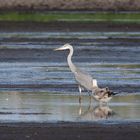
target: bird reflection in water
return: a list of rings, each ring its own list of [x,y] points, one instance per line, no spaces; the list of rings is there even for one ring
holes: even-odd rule
[[[107,119],[113,117],[115,113],[108,105],[101,105],[101,104],[97,106],[95,106],[95,107],[90,104],[87,109],[84,110],[84,109],[81,105],[80,103],[79,106],[80,104],[79,109],[79,115],[78,119],[90,120],[103,119]]]

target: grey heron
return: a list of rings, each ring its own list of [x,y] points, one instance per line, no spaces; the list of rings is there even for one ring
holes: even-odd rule
[[[85,89],[92,92],[92,95],[97,101],[102,102],[107,102],[112,98],[113,92],[112,92],[107,88],[99,88],[97,82],[97,80],[92,78],[92,76],[91,76],[85,72],[84,72],[73,64],[72,60],[73,52],[74,52],[73,48],[70,44],[67,44],[63,45],[63,46],[53,50],[56,50],[54,51],[63,50],[69,50],[69,55],[68,53],[67,60],[68,64],[71,71],[74,75],[75,76],[75,80],[77,81],[80,94],[79,98],[79,102],[81,102],[81,93],[83,89]]]

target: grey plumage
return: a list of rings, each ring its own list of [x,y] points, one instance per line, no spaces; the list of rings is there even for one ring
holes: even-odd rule
[[[95,87],[98,85],[95,85],[94,84],[93,79],[90,75],[84,72],[74,65],[71,59],[73,54],[73,47],[69,44],[65,44],[65,45],[57,49],[54,50],[64,50],[69,49],[70,51],[67,58],[67,61],[70,68],[75,77],[75,78],[79,85],[87,89],[88,90],[93,90],[94,85],[95,86]]]

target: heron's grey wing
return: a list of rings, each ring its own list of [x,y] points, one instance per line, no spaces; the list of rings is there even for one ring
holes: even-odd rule
[[[92,90],[93,86],[93,84],[92,77],[88,74],[82,71],[81,71],[78,67],[74,74],[75,76],[76,81],[82,86],[88,90]]]

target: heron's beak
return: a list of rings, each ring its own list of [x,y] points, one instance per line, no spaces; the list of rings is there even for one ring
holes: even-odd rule
[[[54,49],[54,51],[63,50],[64,50],[63,47],[64,46]]]
[[[61,47],[54,49],[54,51],[62,50],[66,50],[71,48],[69,47],[73,48],[72,47],[71,45],[67,43],[68,44],[66,44]]]
[[[57,49],[52,49],[55,51],[59,50],[59,48],[55,48]]]

